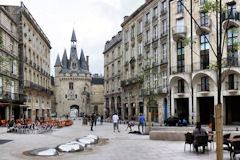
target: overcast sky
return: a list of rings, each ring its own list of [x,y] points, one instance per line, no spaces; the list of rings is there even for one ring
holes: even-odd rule
[[[52,48],[51,53],[51,74],[54,75],[54,65],[56,58],[57,54],[59,53],[61,59],[65,48],[67,48],[68,58],[70,54],[70,41],[73,28],[74,28],[77,37],[78,57],[81,49],[81,47],[84,51],[86,57],[86,55],[90,56],[90,73],[99,73],[103,74],[103,54],[102,54],[104,47],[106,41],[111,39],[121,28],[120,26],[123,21],[123,17],[130,14],[143,4],[145,0],[22,0],[25,5],[33,16],[42,29],[49,39],[51,43]],[[20,5],[20,0],[0,0],[0,4],[7,5]]]

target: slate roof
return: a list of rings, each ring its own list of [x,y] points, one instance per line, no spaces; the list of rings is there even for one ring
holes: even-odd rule
[[[92,77],[91,84],[102,85],[104,84],[104,78],[102,77]]]
[[[54,67],[58,67],[62,65],[61,64],[59,54],[58,54]]]
[[[71,40],[73,42],[77,42],[77,41],[74,29],[73,30]]]
[[[118,34],[113,37],[110,41],[106,42],[103,54],[104,54],[108,51],[114,46],[122,40],[122,32],[121,30]]]
[[[74,42],[78,41],[76,39],[76,38],[74,30],[73,31],[71,41],[72,43],[70,51],[70,57],[68,60],[66,48],[64,51],[64,52],[61,63],[60,60],[59,56],[57,57],[55,67],[57,66],[61,66],[62,67],[60,73],[88,73],[90,74],[88,67],[88,65],[85,59],[84,53],[82,49],[80,59],[78,59],[77,52],[76,44]],[[76,67],[76,69],[72,69],[71,64],[73,60],[77,62]]]

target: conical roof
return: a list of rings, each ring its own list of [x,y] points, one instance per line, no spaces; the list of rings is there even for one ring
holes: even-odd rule
[[[80,68],[85,69],[83,70],[88,70],[87,63],[86,63],[84,54],[83,50],[81,50],[80,63]]]
[[[74,29],[73,30],[71,40],[71,42],[76,42],[77,41]]]
[[[66,54],[66,50],[65,48],[64,53],[62,59],[62,64],[63,68],[67,68],[68,64],[67,53]]]
[[[59,54],[58,54],[54,67],[61,67],[61,64]]]

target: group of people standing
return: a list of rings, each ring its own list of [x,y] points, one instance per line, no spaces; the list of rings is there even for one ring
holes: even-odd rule
[[[97,120],[101,120],[100,121],[101,126],[103,123],[103,119],[104,119],[103,115],[100,115],[93,113],[90,115],[84,115],[82,124],[85,125],[87,125],[89,121],[90,129],[92,132],[93,130],[94,124],[96,127],[97,121]],[[120,118],[119,117],[117,114],[118,113],[114,113],[112,117],[113,126],[113,130],[114,132],[116,131],[120,132],[119,127]],[[145,121],[145,117],[141,114],[143,113],[140,113],[138,119],[138,131],[144,133],[142,132],[144,132]],[[132,130],[131,126],[132,127],[130,122],[127,122],[128,126],[130,129],[131,132]],[[142,128],[141,131],[140,130],[140,128]]]

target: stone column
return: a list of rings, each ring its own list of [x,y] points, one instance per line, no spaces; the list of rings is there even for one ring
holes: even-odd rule
[[[189,123],[192,124],[193,122],[192,117],[193,115],[193,117],[197,115],[196,114],[195,110],[193,114],[192,105],[193,105],[192,102],[192,97],[190,94],[189,99]],[[188,91],[191,92],[191,91],[192,90]]]
[[[136,119],[136,121],[139,115],[139,102],[137,100],[135,106]]]
[[[194,109],[193,107],[194,111],[193,110],[194,114],[193,121],[194,124],[199,121],[200,121],[200,118],[199,105],[198,99],[195,94],[193,97],[194,98],[193,103]]]
[[[13,120],[14,118],[12,114],[13,110],[11,105],[8,107],[10,108],[9,112],[9,116],[10,120]]]
[[[25,118],[28,119],[29,118],[28,115],[28,110],[27,108],[25,112],[24,115],[25,113]]]
[[[114,108],[116,113],[118,114],[117,102],[117,98],[113,99],[115,100],[115,104]]]
[[[9,109],[11,107],[7,106],[5,108],[5,119],[6,121],[10,120],[10,117],[9,114],[10,116]]]
[[[171,88],[171,94],[172,92],[170,99],[171,97],[171,111],[170,111],[172,116],[176,115],[175,114],[176,102],[175,104],[174,96],[175,92],[174,94],[174,87]]]
[[[24,117],[23,113],[24,115],[23,111],[23,107],[20,107],[20,111],[19,115],[20,113],[19,117],[20,119]]]

